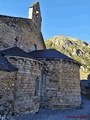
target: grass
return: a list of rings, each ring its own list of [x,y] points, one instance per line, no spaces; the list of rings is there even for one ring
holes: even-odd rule
[[[86,71],[86,72],[81,69],[80,70],[80,79],[87,79],[87,78],[90,73],[90,71]]]

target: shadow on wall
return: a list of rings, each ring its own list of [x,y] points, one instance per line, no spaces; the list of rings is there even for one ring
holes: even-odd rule
[[[83,80],[82,79],[80,84],[81,86],[81,93],[85,95],[86,97],[90,99],[90,97],[87,96],[90,96],[90,73],[87,78],[88,79]]]

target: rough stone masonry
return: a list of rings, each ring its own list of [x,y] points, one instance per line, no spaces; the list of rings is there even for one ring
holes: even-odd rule
[[[1,119],[8,117],[9,115],[13,115],[16,113],[33,113],[38,112],[40,108],[45,107],[51,109],[63,109],[75,107],[79,106],[81,104],[80,83],[79,72],[80,64],[56,50],[52,49],[46,49],[41,31],[41,21],[42,21],[40,9],[39,2],[35,2],[29,9],[29,18],[20,18],[1,15],[0,16],[0,56],[2,56],[0,59],[0,115]]]

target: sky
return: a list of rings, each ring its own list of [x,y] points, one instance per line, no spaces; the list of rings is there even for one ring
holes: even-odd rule
[[[42,30],[43,36],[45,40],[54,36],[60,36],[58,35],[73,37],[77,38],[84,41],[88,43],[90,43],[90,0],[38,0],[40,3],[41,12],[42,16]],[[30,5],[34,3],[36,1],[34,0],[0,0],[0,14],[5,15],[19,17],[27,18],[28,16],[28,12]]]

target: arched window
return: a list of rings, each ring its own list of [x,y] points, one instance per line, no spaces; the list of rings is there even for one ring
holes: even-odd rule
[[[39,88],[39,78],[37,76],[35,83],[35,96],[38,96]]]
[[[46,93],[46,75],[43,71],[42,76],[42,97],[44,97]]]
[[[37,47],[36,44],[32,45],[31,50],[31,51],[36,50],[37,50]]]
[[[36,16],[38,19],[39,15],[39,11],[36,11]]]

